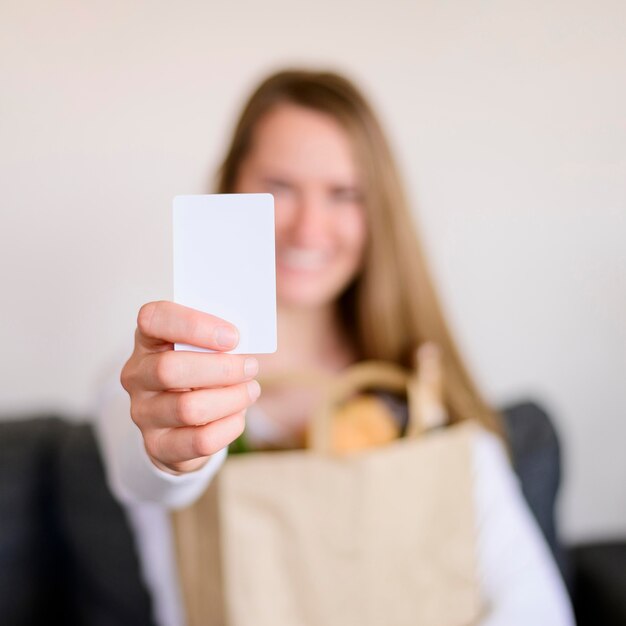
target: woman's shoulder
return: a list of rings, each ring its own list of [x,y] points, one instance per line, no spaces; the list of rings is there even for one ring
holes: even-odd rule
[[[498,435],[488,430],[479,424],[472,424],[470,428],[470,470],[472,474],[473,488],[477,519],[479,523],[496,514],[514,514],[526,508],[519,481],[510,460],[505,441]]]
[[[506,448],[506,444],[503,438],[492,431],[479,424],[473,424],[472,429],[472,449],[476,458],[487,463],[502,463],[508,467],[510,467],[509,457]]]
[[[443,435],[444,439],[450,437],[458,442],[462,441],[465,446],[469,447],[472,467],[475,473],[489,477],[492,472],[510,474],[513,470],[510,462],[506,444],[502,437],[489,430],[476,421],[468,420],[451,425],[443,426],[432,430],[433,434]]]

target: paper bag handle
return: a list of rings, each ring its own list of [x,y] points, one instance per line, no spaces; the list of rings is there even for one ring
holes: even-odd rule
[[[384,361],[369,360],[352,365],[336,375],[310,370],[284,372],[259,378],[260,385],[269,387],[291,384],[298,384],[320,389],[321,400],[310,421],[308,433],[309,448],[319,452],[327,453],[331,452],[331,427],[333,415],[339,405],[352,395],[370,389],[382,390],[394,393],[407,393],[408,421],[406,437],[417,437],[430,428],[441,425],[447,418],[439,397],[435,397],[441,390],[441,381],[433,379],[438,376],[438,368],[429,368],[428,359],[433,357],[438,359],[438,354],[434,355],[432,343],[419,348],[416,352],[414,370],[409,370],[396,364]]]

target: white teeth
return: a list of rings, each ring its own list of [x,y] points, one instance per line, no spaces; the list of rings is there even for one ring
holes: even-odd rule
[[[329,257],[328,253],[322,251],[298,248],[286,248],[279,252],[279,259],[281,263],[297,270],[314,270],[321,269],[327,262]]]

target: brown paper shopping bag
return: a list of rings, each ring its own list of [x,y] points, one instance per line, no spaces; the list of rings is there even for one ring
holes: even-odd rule
[[[231,456],[203,496],[192,506],[173,515],[177,553],[188,623],[192,626],[342,626],[466,625],[478,623],[483,608],[477,580],[471,469],[471,444],[475,428],[467,422],[425,433],[411,399],[415,394],[415,381],[409,373],[393,365],[366,363],[354,366],[327,386],[324,398],[312,422],[311,449],[273,452],[258,452]],[[333,410],[356,389],[408,390],[410,424],[407,436],[385,446],[341,456],[332,453],[330,439]]]

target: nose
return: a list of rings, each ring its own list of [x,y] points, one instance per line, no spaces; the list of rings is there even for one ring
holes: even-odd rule
[[[327,213],[324,209],[321,199],[313,194],[307,194],[300,197],[296,205],[290,231],[292,242],[301,245],[314,245],[326,238],[328,227],[328,217]]]

